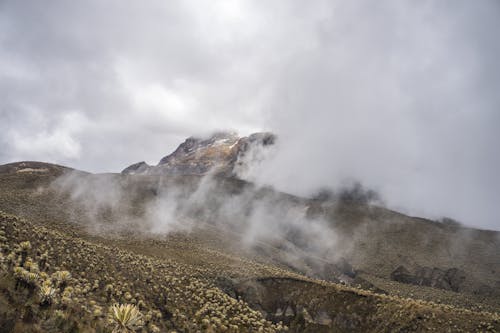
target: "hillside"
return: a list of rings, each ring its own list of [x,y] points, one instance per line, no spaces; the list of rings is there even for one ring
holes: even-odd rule
[[[407,331],[500,331],[499,308],[500,239],[497,232],[478,230],[411,217],[365,202],[300,198],[225,176],[142,174],[90,174],[55,165],[35,162],[23,162],[0,166],[0,227],[1,239],[0,325],[5,332],[110,332],[115,324],[107,321],[113,304],[135,304],[142,315],[140,332],[216,332],[291,331],[296,332]]]

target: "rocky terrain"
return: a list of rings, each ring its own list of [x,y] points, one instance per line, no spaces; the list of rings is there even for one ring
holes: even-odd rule
[[[388,332],[432,331],[445,332],[495,332],[500,330],[500,234],[494,231],[472,229],[447,221],[433,221],[404,215],[377,205],[373,193],[360,186],[310,198],[297,197],[238,179],[234,171],[251,149],[271,145],[277,138],[267,133],[241,138],[232,134],[220,133],[206,139],[188,139],[155,166],[138,163],[117,174],[92,174],[57,165],[38,162],[20,162],[0,166],[0,332],[281,332],[346,332],[359,331]],[[131,317],[125,323],[123,316],[128,310]]]
[[[262,148],[274,144],[276,137],[271,133],[254,133],[247,137],[239,137],[236,133],[226,132],[220,132],[214,134],[208,138],[199,138],[191,137],[187,139],[172,153],[162,158],[156,166],[151,166],[144,162],[138,162],[124,169],[121,174],[154,174],[177,175],[204,175],[210,172],[227,176],[234,175],[234,170],[239,160],[250,150],[254,148]]]

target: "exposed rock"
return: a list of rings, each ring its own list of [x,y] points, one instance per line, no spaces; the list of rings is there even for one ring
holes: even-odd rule
[[[356,272],[353,267],[349,264],[345,258],[341,258],[335,261],[327,262],[323,259],[315,257],[307,257],[305,260],[306,263],[311,269],[314,277],[335,282],[339,282],[347,284],[351,284],[352,280],[356,277]]]
[[[442,289],[455,291],[457,292],[461,290],[461,287],[466,278],[465,272],[459,269],[455,268],[444,270],[439,268],[421,267],[417,268],[414,273],[410,272],[405,266],[400,266],[391,273],[391,279],[400,282],[410,284],[426,286]]]
[[[138,174],[145,173],[149,170],[150,166],[146,163],[143,161],[131,165],[123,170],[121,173],[124,174]]]
[[[451,290],[456,291],[460,291],[462,285],[465,280],[466,280],[466,276],[465,272],[461,270],[456,268],[451,268],[453,269],[448,269],[445,274],[444,281],[450,286]]]
[[[311,282],[290,278],[281,278],[269,277],[244,280],[234,284],[234,294],[245,301],[253,308],[261,312],[267,320],[283,323],[294,327],[293,332],[309,332],[366,331],[364,320],[367,319],[357,312],[358,304],[366,304],[363,296],[350,292],[343,293],[333,300],[325,291],[323,286],[310,284]],[[304,289],[306,285],[314,288],[314,291]]]
[[[402,265],[398,267],[391,273],[391,274],[390,278],[395,281],[396,281],[409,284],[417,284],[417,280],[413,274],[407,269],[403,266]]]
[[[355,278],[356,276],[356,272],[349,262],[344,258],[342,257],[335,263],[336,267],[345,275],[351,278]]]
[[[228,176],[232,176],[236,163],[253,147],[265,147],[274,144],[276,137],[270,133],[255,133],[247,137],[239,137],[236,133],[230,132],[220,132],[214,134],[208,138],[199,138],[191,137],[187,139],[172,153],[162,158],[157,166],[150,166],[143,162],[137,163],[130,166],[123,170],[122,173],[129,174],[156,174],[179,175],[204,175],[209,173],[222,174]]]

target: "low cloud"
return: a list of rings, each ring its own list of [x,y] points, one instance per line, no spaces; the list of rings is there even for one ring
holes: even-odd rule
[[[78,172],[69,172],[55,180],[50,187],[58,203],[63,205],[66,210],[61,214],[69,214],[68,220],[85,227],[88,231],[107,237],[122,237],[131,232],[138,236],[166,237],[172,233],[185,232],[203,233],[211,228],[216,227],[217,233],[225,233],[224,240],[226,246],[250,253],[270,251],[269,255],[280,263],[311,274],[321,274],[321,268],[326,264],[334,264],[346,255],[350,249],[345,242],[341,242],[333,227],[332,221],[320,216],[313,216],[308,212],[309,204],[303,200],[265,188],[258,187],[235,179],[224,179],[209,175],[201,177],[184,177],[95,175]],[[276,253],[276,249],[284,250]]]

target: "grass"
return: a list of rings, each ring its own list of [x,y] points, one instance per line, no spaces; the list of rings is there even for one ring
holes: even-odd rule
[[[110,332],[114,331],[157,332],[331,332],[374,331],[494,332],[500,330],[499,308],[495,298],[450,292],[425,287],[406,285],[391,281],[375,269],[366,271],[360,275],[387,294],[379,293],[309,277],[280,263],[281,250],[271,244],[261,244],[266,247],[265,256],[238,247],[231,232],[209,225],[200,225],[189,233],[177,232],[164,236],[123,232],[110,235],[98,233],[70,221],[84,221],[85,217],[72,202],[49,191],[41,191],[62,171],[49,169],[49,173],[29,172],[0,174],[0,281],[0,326],[6,332]],[[370,249],[377,248],[374,244],[366,244]]]

